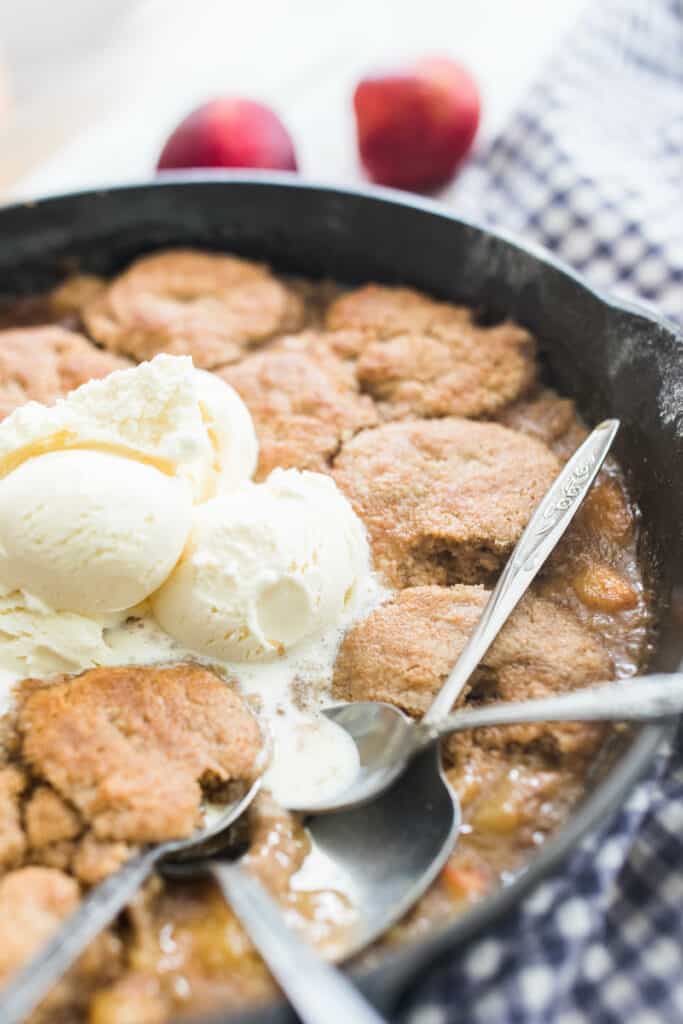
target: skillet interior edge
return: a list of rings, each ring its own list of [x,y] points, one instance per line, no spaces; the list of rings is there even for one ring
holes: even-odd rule
[[[659,629],[651,663],[658,670],[676,670],[683,662],[683,634],[680,607],[683,578],[683,340],[672,325],[657,316],[599,294],[546,252],[454,217],[437,204],[378,189],[348,190],[307,184],[287,175],[218,173],[172,176],[152,184],[70,195],[0,209],[0,294],[9,295],[45,289],[74,268],[110,274],[140,253],[168,245],[198,245],[271,261],[278,270],[317,276],[411,284],[442,297],[475,306],[491,321],[509,314],[538,337],[552,383],[573,398],[591,423],[609,415],[623,420],[616,451],[644,516],[646,553],[657,598]],[[567,856],[583,835],[616,811],[670,728],[650,725],[638,731],[618,754],[601,782],[513,885],[503,888],[442,931],[387,956],[361,979],[363,987],[386,1011],[413,977],[430,961],[479,934]],[[229,1018],[233,1024],[283,1024],[294,1019],[282,1003]]]

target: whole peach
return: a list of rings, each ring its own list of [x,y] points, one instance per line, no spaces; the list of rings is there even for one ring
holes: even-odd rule
[[[251,168],[297,170],[297,162],[292,140],[278,116],[264,104],[249,99],[225,97],[213,100],[199,107],[185,118],[172,133],[162,151],[157,164],[157,170],[200,167]]]
[[[445,57],[425,58],[405,71],[363,79],[355,89],[354,101],[360,157],[369,176],[379,184],[419,191],[432,190],[448,182],[471,147],[479,123],[480,99],[477,87],[471,75],[460,65]]]

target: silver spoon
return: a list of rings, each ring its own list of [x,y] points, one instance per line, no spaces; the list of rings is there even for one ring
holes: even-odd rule
[[[435,879],[455,845],[461,822],[459,800],[444,778],[436,740],[447,734],[489,726],[545,721],[650,721],[683,712],[683,674],[645,676],[528,702],[502,703],[469,711],[457,711],[436,724],[421,723],[417,730],[404,718],[405,741],[415,743],[416,755],[402,774],[372,802],[336,814],[316,817],[307,822],[315,856],[336,867],[343,886],[360,915],[337,960],[346,960],[362,951],[402,918]],[[260,884],[236,863],[215,857],[163,868],[172,875],[211,874],[305,1024],[366,1024],[368,1005],[360,1003],[366,1017],[348,1000],[359,997],[348,981],[345,994],[340,986],[345,980],[283,928],[280,910]],[[406,808],[410,808],[410,830],[406,828]]]
[[[370,715],[379,722],[376,731],[384,729],[390,737],[387,761],[392,761],[399,749],[408,759],[420,755],[442,738],[464,731],[492,726],[538,722],[571,722],[582,721],[647,722],[683,713],[683,674],[655,674],[621,680],[535,700],[499,703],[471,709],[463,708],[434,722],[425,719],[416,722],[390,705],[377,702],[358,703],[352,706],[361,723]],[[377,771],[381,771],[379,755],[376,757]],[[351,731],[354,723],[344,723]]]
[[[434,780],[433,751],[416,756],[402,775],[374,802],[339,814],[310,819],[307,825],[312,847],[310,855],[331,877],[330,885],[345,893],[359,913],[336,960],[345,961],[370,945],[408,912],[436,878],[455,845],[461,822],[458,799],[439,768],[438,780]],[[329,965],[284,925],[281,910],[259,882],[237,863],[214,856],[193,861],[165,862],[162,870],[173,877],[207,873],[213,876],[233,910],[304,1024],[371,1024],[382,1020],[344,975]],[[410,833],[404,827],[407,806],[411,815]]]
[[[436,878],[455,845],[461,821],[458,799],[442,773],[435,783],[432,750],[414,758],[407,770],[377,800],[358,809],[309,820],[307,824],[312,846],[310,855],[330,878],[329,885],[345,893],[359,913],[336,960],[347,960],[375,941],[410,910]],[[281,910],[257,879],[235,862],[217,856],[194,861],[164,862],[163,872],[175,877],[209,873],[217,881],[225,897],[304,1024],[370,1024],[381,1019],[345,975],[331,967],[284,925]],[[404,828],[407,807],[411,815],[410,833]]]
[[[454,713],[437,724],[419,723],[419,731],[403,720],[408,736],[418,736],[416,754],[406,769],[374,802],[339,813],[312,818],[308,825],[314,855],[336,868],[343,889],[361,912],[339,959],[346,959],[360,952],[404,916],[435,879],[455,845],[461,819],[459,801],[444,777],[436,740],[444,735],[473,728],[538,721],[647,721],[683,712],[683,674],[642,677],[533,701],[501,704]],[[279,909],[260,884],[238,865],[215,858],[183,865],[182,871],[208,871],[215,877],[243,925],[306,1024],[349,1024],[381,1024],[381,1019],[353,988],[350,982],[321,961],[286,927]],[[90,940],[114,915],[109,904],[101,913],[95,891],[37,957],[39,990],[33,986],[33,961],[1,995],[0,1018],[4,1024],[19,1024],[83,948],[83,931],[74,947],[69,928],[78,917]],[[144,854],[129,863],[135,879],[126,890],[128,899],[148,873],[133,866]],[[168,844],[174,853],[200,851],[199,840],[196,849],[191,842]],[[410,832],[404,828],[406,808],[410,806]],[[90,902],[92,915],[82,920],[82,910]],[[244,799],[245,805],[256,791],[257,783]],[[115,895],[118,910],[127,901]],[[115,885],[121,871],[107,881]],[[329,1008],[340,1008],[336,1017]]]
[[[445,682],[421,722],[434,725],[450,711],[466,683],[542,566],[555,548],[587,494],[608,453],[620,425],[618,420],[612,419],[599,424],[568,461],[535,510],[510,557],[490,597],[472,634]],[[418,723],[409,721],[398,709],[381,702],[356,702],[326,709],[324,713],[351,735],[359,750],[360,769],[353,783],[336,795],[318,803],[289,806],[292,810],[317,815],[348,809],[374,799],[404,771],[408,761],[423,745],[411,739],[411,730],[418,730]]]

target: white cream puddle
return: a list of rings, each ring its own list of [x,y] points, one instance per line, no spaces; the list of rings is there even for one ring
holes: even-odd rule
[[[264,783],[278,802],[285,806],[307,806],[334,796],[352,784],[359,770],[359,759],[357,747],[347,732],[322,715],[296,713],[269,722],[274,749],[272,761],[264,776]]]

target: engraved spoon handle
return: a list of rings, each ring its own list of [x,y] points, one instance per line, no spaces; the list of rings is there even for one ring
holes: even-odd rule
[[[610,448],[619,427],[619,420],[605,420],[596,427],[567,463],[535,510],[493,590],[472,634],[451,672],[423,718],[424,722],[434,724],[451,710],[466,683],[536,575],[563,535],[588,492]]]
[[[153,847],[128,860],[119,870],[93,889],[28,963],[0,992],[0,1021],[4,1024],[21,1024],[47,994],[51,988],[72,965],[86,947],[115,917],[130,900],[150,873],[159,855],[159,847]]]
[[[230,905],[304,1024],[387,1024],[341,972],[325,962],[287,926],[280,909],[259,881],[235,863],[212,861],[207,865]]]
[[[655,721],[666,717],[683,713],[683,673],[650,675],[621,680],[550,697],[520,702],[501,703],[473,709],[461,709],[430,725],[420,722],[415,727],[419,737],[416,749],[421,749],[440,737],[467,730],[490,726],[539,722],[606,721]]]

